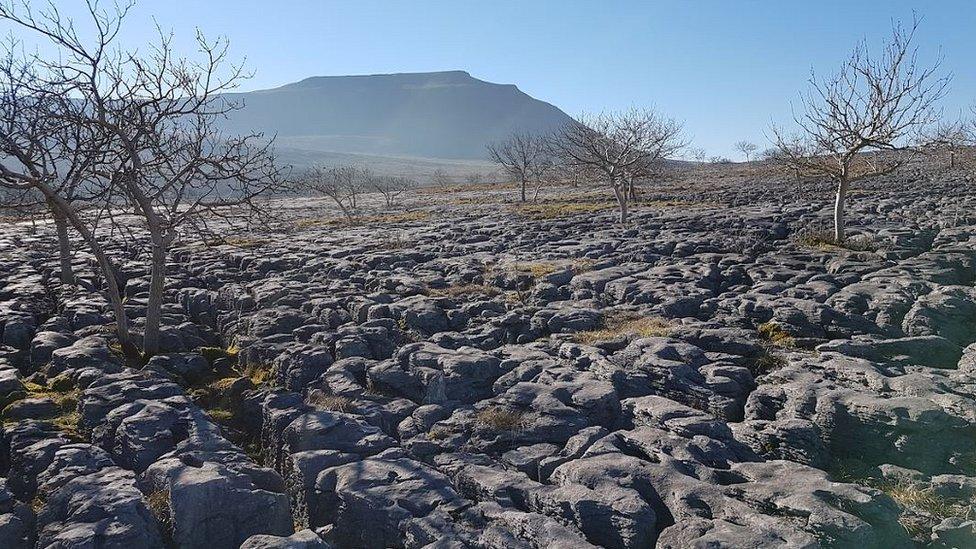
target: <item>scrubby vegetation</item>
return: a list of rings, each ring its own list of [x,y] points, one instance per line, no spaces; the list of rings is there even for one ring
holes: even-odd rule
[[[574,335],[574,339],[579,343],[590,344],[622,337],[666,337],[672,329],[670,321],[656,317],[649,317],[623,312],[608,314],[603,321],[603,327],[597,330],[581,332]]]
[[[492,406],[477,413],[475,420],[478,425],[497,431],[516,431],[522,428],[525,423],[525,416],[520,412],[499,406]]]
[[[841,249],[857,252],[873,252],[877,251],[877,246],[873,239],[866,235],[860,235],[851,237],[838,241],[832,231],[825,229],[813,229],[800,232],[795,237],[795,241],[802,246],[823,251],[829,251]]]
[[[517,213],[530,219],[541,220],[550,220],[595,213],[607,210],[612,207],[611,203],[607,202],[585,203],[587,202],[547,202],[536,204],[525,204],[517,206],[515,210]]]
[[[766,322],[758,326],[757,330],[762,338],[771,345],[783,348],[790,349],[796,347],[796,342],[793,336],[791,335],[778,324],[774,322]]]

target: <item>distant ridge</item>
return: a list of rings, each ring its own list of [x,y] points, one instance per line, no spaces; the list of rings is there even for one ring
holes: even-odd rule
[[[528,96],[514,85],[489,83],[472,77],[465,71],[439,72],[313,77],[272,89],[227,95],[230,99],[242,101],[244,107],[230,115],[224,127],[233,133],[260,132],[277,135],[279,145],[308,151],[322,151],[377,155],[393,155],[433,158],[484,160],[486,144],[505,137],[514,131],[548,132],[572,119],[555,106]]]

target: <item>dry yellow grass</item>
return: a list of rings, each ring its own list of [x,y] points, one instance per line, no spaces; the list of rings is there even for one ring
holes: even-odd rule
[[[352,400],[345,396],[329,395],[316,391],[309,396],[308,403],[318,409],[345,413],[351,411],[353,406]]]
[[[232,345],[226,349],[219,347],[201,347],[196,350],[211,363],[220,358],[227,358],[233,360],[237,358],[240,350],[236,345]]]
[[[442,440],[446,438],[450,435],[450,430],[444,427],[437,425],[433,425],[426,435],[429,440]]]
[[[498,406],[493,406],[476,413],[475,420],[477,424],[497,431],[517,431],[524,427],[525,421],[523,413]]]
[[[563,269],[570,268],[574,274],[579,274],[591,270],[594,262],[588,259],[575,259],[571,260],[542,261],[534,262],[519,262],[512,265],[511,269],[516,272],[526,273],[536,279],[541,278],[552,273]]]
[[[886,493],[902,507],[920,510],[940,518],[951,516],[956,512],[955,506],[949,501],[938,495],[931,489],[916,483],[899,482],[882,486],[881,489]]]
[[[614,202],[546,202],[548,203],[528,204],[517,205],[514,209],[516,213],[533,220],[548,220],[561,218],[584,214],[593,213],[615,207]]]
[[[555,263],[547,262],[527,262],[523,263],[517,263],[513,265],[513,270],[517,272],[527,273],[533,278],[538,279],[554,272],[560,268]]]
[[[835,239],[832,229],[818,228],[803,231],[794,236],[794,240],[798,245],[809,248],[827,252],[842,250],[847,250],[857,252],[873,252],[878,249],[875,243],[869,236],[855,236],[839,242]]]
[[[878,487],[890,497],[901,507],[914,513],[903,513],[899,520],[911,537],[916,538],[927,536],[930,527],[925,519],[920,520],[918,514],[932,518],[928,520],[940,521],[955,516],[966,517],[972,512],[968,502],[962,503],[952,501],[935,493],[931,488],[918,483],[906,482],[896,482],[892,483],[881,483]]]
[[[249,365],[244,368],[243,373],[243,377],[248,377],[255,386],[259,386],[268,381],[271,375],[271,367],[267,365],[262,364],[260,365]]]
[[[666,337],[671,333],[672,327],[668,320],[658,317],[647,317],[624,313],[609,315],[604,321],[602,329],[580,332],[574,335],[574,340],[579,343],[588,344],[614,339],[622,336],[642,338],[647,337]]]
[[[52,417],[43,418],[48,420],[59,430],[70,437],[78,439],[82,438],[79,431],[79,424],[81,417],[77,410],[80,393],[78,389],[60,390],[55,390],[45,386],[30,382],[23,382],[26,391],[25,398],[46,398],[52,400],[59,408],[58,414]]]
[[[35,515],[39,514],[43,509],[46,503],[45,495],[39,489],[34,498],[33,497],[30,503],[30,506]]]
[[[775,322],[766,322],[758,326],[757,330],[762,338],[770,344],[778,347],[790,349],[796,347],[795,338]]]
[[[220,408],[207,409],[207,413],[215,422],[220,423],[225,423],[229,422],[233,420],[234,414],[232,411]]]
[[[168,537],[172,535],[172,521],[170,509],[170,492],[167,490],[158,490],[148,494],[145,498],[148,509],[158,523],[163,532],[164,536]]]

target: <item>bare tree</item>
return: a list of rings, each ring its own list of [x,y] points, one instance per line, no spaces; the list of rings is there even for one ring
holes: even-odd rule
[[[439,168],[432,173],[431,178],[434,185],[442,189],[447,189],[453,182],[453,178],[443,170]]]
[[[64,101],[72,86],[71,79],[61,80],[36,56],[23,57],[16,52],[16,43],[6,49],[0,77],[2,96],[0,100],[0,153],[4,157],[0,166],[0,185],[21,197],[19,204],[33,200],[47,208],[57,229],[63,278],[70,264],[70,246],[66,224],[74,229],[96,260],[115,319],[116,335],[127,358],[137,361],[139,354],[131,339],[128,319],[123,303],[115,266],[107,252],[99,232],[103,219],[101,215],[81,212],[85,201],[75,199],[75,190],[84,187],[92,189],[91,197],[108,195],[108,186],[103,178],[97,177],[98,165],[105,162],[107,145],[96,131],[68,122],[75,116],[74,110],[87,107],[82,100]],[[117,33],[127,7],[123,6],[112,16],[99,12],[96,37],[92,42],[95,49],[103,53]],[[0,20],[17,21],[13,3],[0,3]],[[61,20],[55,15],[46,19],[56,23]],[[33,15],[27,13],[27,23],[32,25]],[[112,200],[105,198],[102,202],[109,204]],[[94,17],[95,7],[90,5]]]
[[[704,148],[698,147],[692,147],[688,152],[688,158],[700,163],[706,162],[707,157],[707,153]]]
[[[960,119],[952,121],[941,121],[922,136],[922,145],[925,149],[938,152],[945,152],[948,157],[950,169],[956,167],[956,155],[959,150],[972,142],[972,137],[967,130],[967,123]]]
[[[736,150],[744,155],[747,161],[751,160],[752,155],[758,148],[757,144],[744,140],[739,140],[734,145],[735,150]]]
[[[353,221],[358,207],[358,197],[363,192],[364,182],[371,175],[368,171],[349,166],[338,166],[318,167],[307,169],[300,178],[298,186],[308,191],[328,197],[336,204],[342,213],[349,221]]]
[[[896,25],[879,58],[870,56],[866,44],[860,43],[837,73],[822,80],[811,73],[809,92],[803,96],[803,114],[793,114],[800,133],[792,138],[774,126],[773,133],[783,161],[802,177],[824,177],[837,184],[834,211],[835,241],[841,242],[845,240],[844,209],[847,192],[852,182],[893,172],[911,158],[912,151],[904,147],[940,116],[936,105],[947,89],[950,76],[939,76],[940,59],[926,67],[918,63],[918,50],[912,43],[918,24],[917,18],[909,30]],[[874,151],[899,151],[892,154],[865,154]]]
[[[544,180],[546,172],[552,168],[553,164],[548,140],[544,136],[525,133],[516,133],[501,142],[487,145],[490,159],[499,165],[506,174],[520,184],[520,201],[525,202],[527,198],[527,187],[529,183],[539,184]]]
[[[465,178],[465,182],[469,185],[478,185],[482,183],[483,177],[481,173],[476,172],[469,174]]]
[[[36,91],[38,78],[29,59],[17,52],[19,44],[12,40],[6,44],[3,57],[0,61],[0,154],[3,158],[0,168],[0,185],[6,189],[3,205],[5,210],[36,211],[40,208],[46,209],[55,226],[58,242],[61,282],[72,285],[75,279],[72,263],[72,249],[66,217],[54,203],[40,192],[32,181],[42,182],[69,202],[73,202],[78,190],[78,182],[83,172],[78,169],[87,155],[78,142],[68,144],[69,132],[50,115],[51,107],[55,105],[50,96]]]
[[[416,183],[412,180],[408,178],[400,176],[374,176],[369,179],[370,187],[383,196],[385,204],[388,209],[393,207],[397,202],[401,195],[416,187]]]
[[[53,3],[43,12],[35,14],[27,4],[18,13],[12,5],[3,4],[0,16],[50,41],[59,53],[49,59],[33,59],[46,75],[47,87],[60,86],[58,117],[65,124],[91,133],[104,146],[105,156],[93,172],[107,184],[107,196],[124,198],[125,211],[119,211],[110,199],[102,212],[120,225],[131,225],[130,219],[119,221],[119,213],[135,215],[143,224],[148,237],[151,272],[143,344],[144,357],[158,352],[168,253],[183,228],[199,237],[218,221],[223,224],[250,219],[266,205],[259,199],[279,189],[281,183],[268,144],[255,135],[224,137],[216,127],[216,122],[237,106],[220,95],[235,88],[246,77],[241,67],[227,62],[228,43],[224,40],[208,41],[200,34],[196,35],[200,56],[194,60],[176,56],[171,45],[172,36],[161,33],[159,39],[145,48],[145,54],[108,49],[119,29],[130,5],[118,7],[114,13],[100,12],[93,0],[89,4],[91,30],[100,38],[94,41],[82,37],[73,20],[63,18]]]
[[[653,170],[653,164],[678,152],[687,144],[682,135],[682,125],[673,119],[667,118],[650,109],[632,109],[624,112],[606,112],[595,115],[583,115],[579,122],[570,123],[561,130],[552,141],[553,149],[563,162],[592,173],[599,174],[613,190],[619,206],[619,218],[622,223],[628,221],[628,205],[635,193],[634,181]]]

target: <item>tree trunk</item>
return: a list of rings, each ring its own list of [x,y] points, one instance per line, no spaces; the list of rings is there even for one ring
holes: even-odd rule
[[[636,184],[633,179],[629,179],[627,187],[628,187],[627,193],[628,191],[628,199],[631,201],[637,201]]]
[[[66,285],[71,285],[75,284],[75,276],[73,271],[71,250],[67,220],[64,215],[60,214],[57,209],[51,207],[57,234],[59,251],[60,267],[60,278],[62,283]]]
[[[128,364],[135,366],[141,362],[141,355],[131,339],[127,315],[122,299],[117,276],[113,266],[96,236],[94,229],[90,229],[84,224],[71,204],[55,193],[47,185],[41,184],[36,187],[45,195],[51,208],[75,229],[95,257],[103,278],[116,322],[116,334],[123,353]]]
[[[111,263],[100,246],[91,245],[92,251],[100,268],[116,321],[116,335],[128,364],[134,366],[141,362],[141,355],[131,339],[127,314],[122,299],[118,281],[115,271]]]
[[[949,164],[950,169],[955,168],[955,151],[950,151],[949,154],[950,163]]]
[[[849,183],[847,180],[841,180],[838,184],[834,210],[835,242],[839,244],[845,240],[844,219],[844,211],[845,201]]]
[[[147,307],[143,347],[145,357],[151,357],[159,352],[160,323],[165,286],[167,252],[169,239],[164,237],[163,242],[153,243],[152,256],[151,277]]]
[[[627,204],[628,193],[627,189],[617,185],[613,185],[614,191],[619,207],[619,219],[620,223],[626,223],[628,219],[628,202]]]
[[[521,179],[521,202],[526,202],[526,187],[527,183],[525,179]]]

